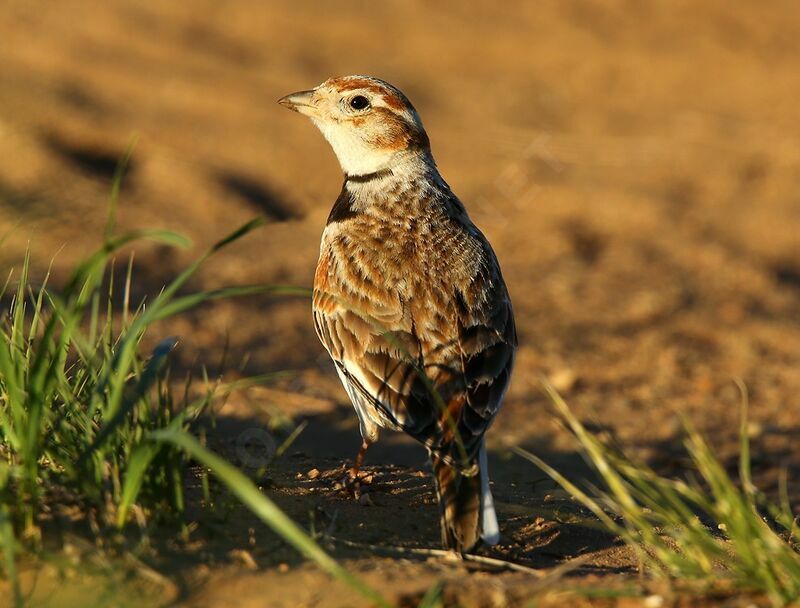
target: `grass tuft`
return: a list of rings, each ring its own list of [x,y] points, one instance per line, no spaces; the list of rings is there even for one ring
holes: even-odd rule
[[[731,584],[739,589],[765,593],[775,607],[800,599],[800,554],[797,549],[797,521],[785,498],[776,506],[753,486],[750,475],[750,453],[747,432],[747,399],[743,390],[740,436],[739,482],[730,477],[704,438],[688,421],[684,421],[685,435],[684,444],[697,475],[690,481],[662,477],[644,463],[634,460],[588,431],[553,388],[545,384],[545,390],[561,419],[576,438],[584,458],[599,476],[605,487],[586,492],[536,456],[520,448],[515,448],[516,453],[537,465],[595,515],[613,533],[621,537],[637,554],[646,571],[656,578],[675,580],[691,579],[712,585],[722,583]]]
[[[177,338],[162,339],[148,355],[141,345],[154,324],[212,300],[266,293],[308,295],[307,289],[256,285],[185,293],[185,286],[206,260],[264,223],[253,220],[223,238],[183,270],[150,301],[131,310],[129,306],[133,263],[128,264],[121,295],[114,282],[113,261],[121,248],[146,238],[173,246],[189,245],[184,237],[168,231],[136,231],[117,236],[113,234],[116,204],[112,202],[103,246],[78,265],[61,289],[50,289],[48,273],[38,285],[31,280],[31,256],[27,252],[18,275],[7,281],[0,295],[7,308],[0,320],[0,550],[3,554],[0,570],[9,578],[15,606],[25,604],[15,565],[20,553],[41,548],[42,518],[57,516],[57,509],[73,505],[99,525],[98,532],[126,527],[133,511],[183,522],[185,474],[190,459],[205,465],[251,510],[309,559],[378,605],[387,605],[381,596],[343,568],[268,499],[240,470],[206,449],[190,433],[192,423],[215,402],[234,391],[276,377],[275,373],[225,384],[205,379],[206,389],[198,398],[189,398],[188,379],[182,402],[173,396],[168,368]]]

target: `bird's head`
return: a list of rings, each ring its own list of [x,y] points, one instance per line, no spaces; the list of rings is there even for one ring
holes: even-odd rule
[[[429,141],[417,112],[404,94],[392,85],[376,78],[364,76],[345,76],[330,79],[311,90],[290,94],[277,101],[285,107],[310,117],[331,145],[345,173],[349,175],[364,175],[390,168],[412,156],[429,156]]]

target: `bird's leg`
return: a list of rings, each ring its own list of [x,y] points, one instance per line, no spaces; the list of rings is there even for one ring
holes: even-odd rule
[[[353,465],[347,473],[343,481],[344,489],[355,498],[358,499],[361,494],[359,472],[369,445],[367,441],[362,439],[362,444],[354,460]]]
[[[366,440],[362,440],[361,446],[354,460],[354,464],[350,471],[350,477],[357,480],[359,471],[364,459],[367,450],[369,446],[369,444]]]

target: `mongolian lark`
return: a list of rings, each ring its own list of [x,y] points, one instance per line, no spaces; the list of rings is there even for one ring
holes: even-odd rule
[[[489,485],[484,435],[498,411],[510,378],[517,341],[511,303],[494,252],[438,171],[421,120],[406,96],[392,85],[372,77],[349,76],[330,79],[314,89],[285,96],[278,103],[311,118],[333,148],[345,174],[344,186],[330,213],[322,238],[313,291],[313,314],[317,334],[328,351],[358,415],[363,442],[350,475],[354,481],[368,445],[378,440],[378,427],[404,431],[425,445],[431,457],[441,516],[443,546],[461,553],[473,549],[480,539],[494,545],[500,536]]]

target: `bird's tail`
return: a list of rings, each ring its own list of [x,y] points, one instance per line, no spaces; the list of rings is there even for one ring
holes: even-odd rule
[[[478,468],[478,474],[468,476],[439,457],[431,454],[436,491],[440,509],[442,541],[444,547],[459,553],[465,553],[473,549],[481,538],[488,544],[495,544],[499,539],[499,529],[490,490],[485,450],[482,443],[476,463],[471,472]]]

